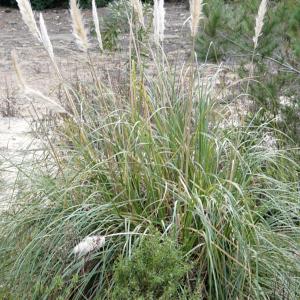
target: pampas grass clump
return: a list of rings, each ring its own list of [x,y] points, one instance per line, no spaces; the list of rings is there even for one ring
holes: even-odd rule
[[[58,139],[45,141],[44,156],[32,162],[30,172],[25,171],[14,199],[16,206],[1,218],[0,235],[0,293],[3,285],[9,293],[7,299],[111,299],[116,283],[114,275],[116,263],[123,257],[130,261],[136,249],[146,236],[158,234],[158,244],[166,237],[180,247],[181,260],[188,261],[190,271],[184,271],[173,284],[172,299],[281,299],[282,293],[290,295],[292,300],[300,299],[299,284],[300,265],[299,190],[299,164],[293,160],[293,149],[278,149],[279,139],[274,148],[265,144],[265,134],[273,132],[268,123],[256,126],[256,119],[246,126],[224,127],[219,125],[218,113],[209,96],[207,77],[203,78],[196,60],[192,67],[172,68],[164,51],[150,51],[145,65],[139,47],[135,47],[135,55],[129,50],[130,67],[125,69],[127,81],[103,82],[98,87],[91,58],[89,62],[92,83],[82,82],[70,87],[69,97],[75,117],[64,116],[57,128]],[[131,270],[141,282],[134,287],[142,290],[146,286],[159,291],[165,287],[160,271],[164,268],[154,269],[152,256],[143,255],[156,286],[143,278],[143,264],[133,265]],[[73,33],[81,50],[87,52],[89,48],[88,40],[81,13],[76,0],[70,0]],[[164,41],[165,12],[163,0],[154,0],[154,39],[158,44]],[[40,35],[31,16],[32,29],[42,41],[50,57],[55,56],[43,17],[40,15]],[[202,1],[193,0],[191,4],[191,35],[196,38],[202,9]],[[14,64],[19,81],[26,93],[39,94],[27,86],[15,57]],[[264,10],[262,6],[256,32],[257,40],[262,29]],[[149,75],[148,64],[154,63],[158,76]],[[170,251],[155,251],[168,258]],[[93,2],[94,20],[98,23]],[[76,245],[78,236],[85,237]],[[159,256],[162,263],[169,261]],[[138,39],[138,33],[131,38]],[[135,30],[140,26],[130,26]],[[157,59],[160,54],[164,59]],[[275,134],[280,137],[278,129]]]

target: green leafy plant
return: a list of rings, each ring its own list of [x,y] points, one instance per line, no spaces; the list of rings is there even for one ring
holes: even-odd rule
[[[142,241],[137,247],[133,249],[133,254],[128,258],[120,258],[116,265],[114,273],[114,283],[112,298],[121,300],[122,299],[171,299],[175,297],[182,282],[183,277],[189,269],[188,265],[184,262],[183,255],[174,242],[168,239],[163,239],[158,235],[153,236],[145,236]]]
[[[103,26],[103,32],[104,48],[111,50],[116,50],[118,47],[119,39],[121,34],[129,34],[129,21],[132,17],[133,25],[137,27],[137,30],[134,30],[138,36],[138,40],[142,43],[149,35],[151,27],[151,21],[147,27],[148,28],[143,28],[140,26],[135,14],[134,15],[132,7],[129,2],[125,0],[119,1],[113,1],[108,5],[109,13],[104,19]],[[145,0],[145,4],[143,5],[144,15],[147,18],[151,19],[152,15],[151,14],[152,10],[149,4]]]
[[[109,10],[109,14],[104,20],[103,38],[104,42],[104,48],[109,50],[113,50],[117,49],[118,39],[121,33],[128,32],[129,28],[128,23],[128,19],[131,13],[131,9],[128,1],[122,0],[120,1],[114,1],[108,6]]]

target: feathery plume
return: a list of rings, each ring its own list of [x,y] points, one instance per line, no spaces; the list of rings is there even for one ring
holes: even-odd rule
[[[94,236],[90,236],[86,237],[77,245],[73,248],[73,254],[80,256],[86,255],[92,251],[99,249],[104,246],[105,242],[105,236],[96,235]]]
[[[39,21],[40,25],[41,39],[44,46],[44,47],[48,53],[52,61],[54,61],[54,54],[52,44],[49,37],[47,30],[42,13],[40,13],[40,17]]]
[[[97,38],[99,45],[101,51],[103,51],[103,47],[102,38],[100,30],[99,21],[98,17],[97,8],[95,0],[92,0],[92,8],[93,20],[97,37]]]
[[[165,17],[164,0],[154,0],[153,24],[154,30],[154,41],[158,44],[164,40],[165,21]]]
[[[78,44],[79,49],[85,52],[89,49],[89,44],[86,29],[85,29],[82,16],[81,11],[78,5],[77,0],[70,0],[70,11],[72,22],[73,34],[76,40],[77,46]]]
[[[262,0],[259,7],[258,13],[256,17],[255,34],[253,38],[254,45],[254,49],[256,49],[258,44],[258,40],[262,33],[262,29],[264,24],[264,18],[267,10],[267,6],[268,0]]]
[[[41,41],[41,35],[37,26],[33,11],[29,0],[17,0],[17,3],[23,20],[29,29],[29,30],[33,35],[35,37],[40,41]]]
[[[69,114],[65,109],[64,107],[63,107],[55,101],[45,95],[39,91],[34,89],[27,85],[27,84],[22,74],[20,67],[18,63],[17,56],[15,51],[11,51],[11,56],[13,65],[17,78],[17,82],[20,88],[26,97],[31,96],[33,96],[41,98],[55,106],[60,108],[65,113]]]
[[[143,28],[145,28],[145,25],[143,12],[143,8],[142,4],[140,0],[131,0],[130,2],[134,10],[138,17],[139,21]]]
[[[199,26],[199,22],[202,16],[203,10],[203,0],[190,0],[190,10],[191,18],[190,22],[191,30],[191,36],[194,37],[197,35]]]

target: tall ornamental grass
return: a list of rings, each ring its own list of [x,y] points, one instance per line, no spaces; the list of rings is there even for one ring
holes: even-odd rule
[[[272,145],[267,141],[275,134],[266,123],[259,126],[243,123],[236,127],[224,126],[224,121],[217,111],[208,89],[198,72],[197,62],[192,58],[182,72],[170,66],[158,45],[151,52],[156,76],[149,76],[138,52],[140,42],[132,31],[130,36],[131,52],[127,80],[122,86],[122,91],[97,80],[91,64],[92,85],[81,84],[77,89],[65,85],[68,112],[56,130],[55,140],[49,142],[44,159],[33,166],[20,183],[14,206],[2,214],[0,233],[0,295],[13,299],[122,299],[119,292],[125,278],[130,283],[125,292],[142,299],[155,295],[161,299],[285,299],[299,299],[300,262],[299,193],[299,166],[293,158],[294,149],[282,149],[278,131]],[[148,278],[154,282],[143,282],[147,287],[147,297],[138,296],[143,292],[135,285],[133,295],[129,287],[143,278]],[[149,248],[141,248],[149,238],[153,246],[153,257]],[[173,290],[164,290],[171,282]],[[167,260],[176,267],[175,271],[170,264],[165,266]],[[152,239],[158,236],[157,247]],[[164,266],[165,270],[156,266]]]

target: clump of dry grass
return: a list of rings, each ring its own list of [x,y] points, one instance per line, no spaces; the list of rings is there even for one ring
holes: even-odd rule
[[[267,9],[268,0],[262,0],[260,5],[259,8],[258,13],[256,17],[255,34],[253,38],[254,45],[254,49],[256,49],[258,44],[258,40],[262,33],[262,29],[264,24],[264,19]]]
[[[160,44],[158,43],[163,42],[164,38],[165,22],[165,15],[164,0],[154,0],[153,22],[154,34],[154,39],[155,43]]]
[[[37,26],[33,11],[29,0],[16,0],[21,14],[22,18],[24,22],[27,26],[28,27],[30,32],[40,41],[41,41],[41,34]]]
[[[77,0],[70,0],[70,15],[71,13],[72,24],[73,34],[76,40],[76,42],[78,46],[81,51],[87,52],[87,51],[89,47],[89,43],[86,29],[85,29],[82,15]]]
[[[199,22],[202,16],[203,10],[203,0],[190,0],[190,8],[191,18],[190,22],[191,30],[191,35],[193,38],[197,35],[199,26]]]
[[[100,29],[99,20],[98,16],[96,3],[95,0],[93,0],[92,3],[92,10],[93,20],[95,28],[97,38],[100,50],[103,51],[103,45],[101,33]]]

